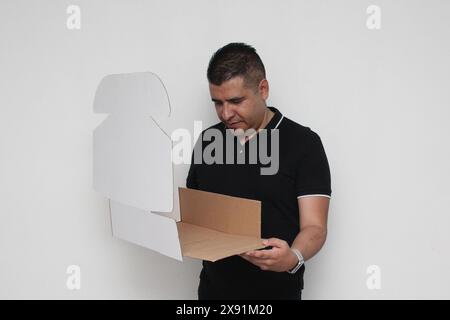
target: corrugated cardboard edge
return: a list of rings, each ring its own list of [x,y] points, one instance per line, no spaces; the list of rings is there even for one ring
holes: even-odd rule
[[[178,222],[177,225],[181,248],[183,256],[205,260],[214,262],[221,259],[252,250],[260,249],[265,247],[260,238],[249,237],[229,234],[213,230],[182,222]]]
[[[242,198],[188,188],[179,187],[180,211],[180,220],[177,224],[181,248],[184,256],[211,261],[215,261],[251,250],[264,248],[260,235],[261,225],[261,201]]]
[[[179,187],[180,213],[180,217],[181,221],[222,232],[233,234],[261,238],[261,201],[231,196],[222,194],[187,188]]]

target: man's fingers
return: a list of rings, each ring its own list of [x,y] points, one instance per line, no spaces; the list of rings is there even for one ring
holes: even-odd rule
[[[277,247],[278,248],[282,248],[287,245],[286,241],[276,238],[271,238],[263,241],[263,244],[267,246]]]
[[[251,251],[246,253],[248,256],[261,259],[274,259],[275,257],[275,252],[272,250],[254,250],[256,251]]]
[[[242,258],[257,266],[263,270],[269,270],[272,265],[273,265],[274,261],[275,260],[269,259],[263,259],[259,258],[251,257],[247,255],[240,255]]]

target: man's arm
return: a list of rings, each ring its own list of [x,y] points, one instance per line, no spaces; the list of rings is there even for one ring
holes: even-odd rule
[[[322,196],[307,196],[298,198],[301,228],[291,247],[298,249],[304,257],[305,261],[313,257],[322,247],[325,242],[327,234],[327,221],[330,198]],[[268,270],[280,272],[287,271],[293,268],[298,262],[297,256],[292,252],[287,242],[283,240],[275,238],[264,240],[263,244],[267,246],[272,246],[273,248],[269,250],[257,250],[246,252],[240,256],[264,270]]]
[[[300,222],[301,228],[291,247],[299,250],[302,254],[305,260],[305,261],[313,257],[322,247],[325,242],[327,235],[327,225],[329,204],[330,200],[328,197],[320,196],[306,196],[298,199],[298,202],[300,214]]]

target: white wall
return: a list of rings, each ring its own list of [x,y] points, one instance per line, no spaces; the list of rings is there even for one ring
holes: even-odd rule
[[[276,106],[287,116],[318,132],[325,146],[331,167],[333,192],[327,244],[319,254],[307,263],[304,298],[380,299],[407,298],[450,298],[449,211],[447,204],[450,173],[449,128],[450,40],[450,1],[298,1],[231,1],[227,0],[177,1],[8,1],[0,2],[0,247],[0,298],[138,298],[196,298],[200,262],[189,259],[182,263],[111,237],[107,200],[92,190],[92,132],[105,116],[93,114],[92,107],[94,93],[99,80],[106,74],[152,70],[162,78],[170,95],[173,119],[169,128],[183,127],[193,131],[193,120],[204,120],[204,127],[217,121],[209,96],[205,74],[210,55],[221,46],[232,41],[248,42],[256,47],[266,66],[271,87],[270,105]],[[81,30],[68,30],[66,9],[71,3],[81,7]],[[373,3],[381,8],[381,30],[368,30],[366,8]],[[70,265],[81,266],[81,290],[68,290],[66,268]],[[378,265],[381,271],[381,290],[369,290],[366,284],[369,265]],[[175,166],[175,185],[184,185],[188,166]]]

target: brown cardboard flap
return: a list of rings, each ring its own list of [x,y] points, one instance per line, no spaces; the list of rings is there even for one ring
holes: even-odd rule
[[[186,188],[179,187],[179,193],[181,220],[183,222],[226,233],[231,234],[261,238],[261,202],[256,200],[247,199],[209,192]]]
[[[248,251],[263,248],[262,242],[260,238],[261,222],[261,201],[235,197],[192,189],[179,187],[179,193],[181,220],[177,225],[181,248],[183,256],[205,260],[214,261]]]
[[[206,260],[214,262],[221,259],[248,251],[263,248],[262,240],[258,238],[236,235],[229,234],[183,222],[178,222],[177,224],[183,256]]]

